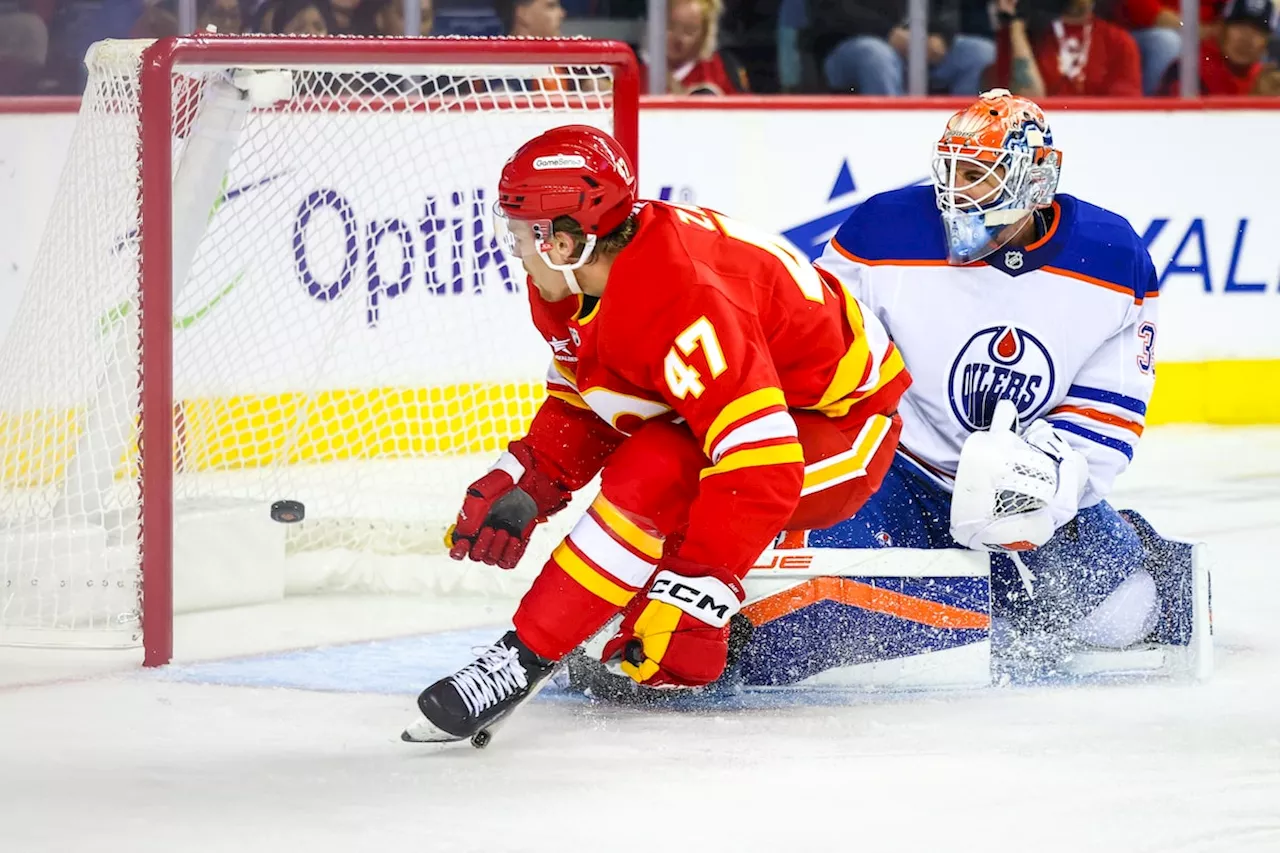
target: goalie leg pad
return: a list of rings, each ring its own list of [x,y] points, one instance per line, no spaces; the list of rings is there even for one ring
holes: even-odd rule
[[[1146,551],[1135,529],[1109,504],[1102,502],[1079,512],[1072,521],[1065,525],[1042,547],[1016,556],[1023,562],[1023,572],[1009,555],[993,555],[992,566],[993,614],[1009,619],[1013,629],[1022,632],[1066,633],[1070,626],[1097,608],[1130,576],[1143,569],[1146,563]]]
[[[1174,674],[1187,675],[1200,680],[1208,679],[1214,671],[1211,575],[1206,545],[1164,538],[1139,514],[1132,510],[1122,510],[1121,514],[1134,528],[1144,545],[1147,555],[1146,569],[1153,577],[1159,598],[1159,615],[1148,640],[1168,651],[1163,669]]]
[[[1155,626],[1160,608],[1154,578],[1145,570],[1140,569],[1129,576],[1095,608],[1072,624],[1069,629],[1069,635],[1078,642],[1097,648],[1123,649],[1143,640]]]

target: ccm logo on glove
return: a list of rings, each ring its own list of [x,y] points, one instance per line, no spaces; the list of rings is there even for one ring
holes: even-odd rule
[[[666,602],[711,626],[722,627],[728,623],[731,617],[739,611],[743,594],[741,590],[736,591],[729,585],[714,577],[687,578],[664,570],[656,576],[648,593],[648,599]]]

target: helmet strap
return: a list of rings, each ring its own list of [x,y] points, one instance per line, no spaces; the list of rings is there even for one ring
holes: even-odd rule
[[[582,291],[578,283],[574,270],[570,268],[564,268],[560,270],[566,282],[566,284],[571,293],[575,295],[581,295]]]
[[[539,250],[539,255],[543,261],[549,268],[562,273],[569,289],[573,294],[577,295],[582,293],[574,271],[585,265],[590,259],[593,253],[597,239],[595,235],[587,235],[580,255],[576,260],[566,264],[558,264],[552,261],[545,251]]]
[[[566,264],[556,264],[544,250],[538,250],[538,255],[548,267],[563,273],[567,273],[573,270],[582,268],[591,258],[591,252],[595,251],[595,234],[588,234],[585,241],[582,245],[582,254],[576,257],[578,259]]]

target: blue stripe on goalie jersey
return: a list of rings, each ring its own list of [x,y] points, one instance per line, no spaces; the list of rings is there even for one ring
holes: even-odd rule
[[[1048,423],[1057,429],[1074,434],[1095,443],[1121,453],[1128,459],[1132,460],[1134,451],[1132,445],[1119,439],[1107,436],[1080,425],[1073,421],[1062,420],[1059,416],[1048,419]]]
[[[1145,403],[1138,399],[1107,390],[1078,385],[1071,385],[1067,390],[1067,399],[1073,398],[1112,405],[1126,410],[1140,416],[1145,416],[1147,407]]]

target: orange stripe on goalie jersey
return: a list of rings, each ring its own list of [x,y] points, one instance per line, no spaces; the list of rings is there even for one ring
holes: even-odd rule
[[[1064,405],[1060,405],[1048,413],[1049,415],[1064,414],[1073,414],[1130,431],[1140,437],[1144,431],[1144,425],[1138,422],[1092,408]]]

